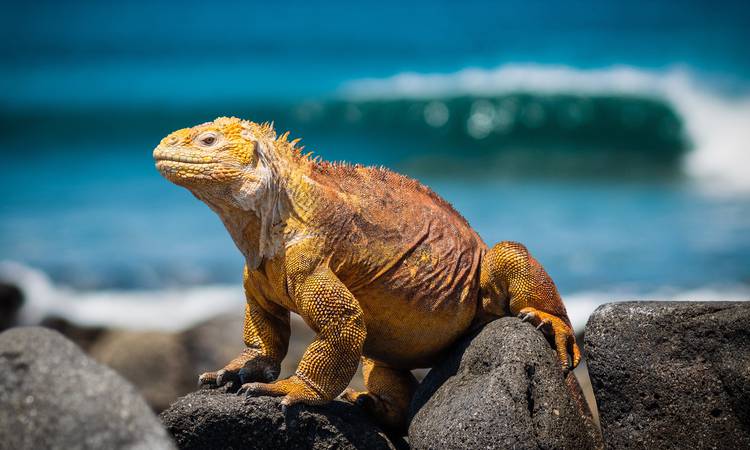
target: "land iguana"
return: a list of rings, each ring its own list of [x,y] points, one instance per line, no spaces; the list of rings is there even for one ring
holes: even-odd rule
[[[408,406],[417,383],[410,369],[432,366],[456,340],[498,317],[514,314],[538,327],[548,338],[565,372],[579,364],[580,354],[567,313],[553,281],[522,244],[504,241],[490,248],[451,205],[419,182],[383,168],[326,162],[303,152],[297,140],[290,141],[287,133],[277,137],[272,125],[225,117],[171,133],[153,151],[158,171],[170,181],[186,188],[218,214],[245,259],[244,286],[246,297],[243,352],[219,371],[201,374],[198,383],[219,386],[231,381],[242,385],[239,392],[249,396],[282,396],[282,408],[296,403],[323,404],[342,394],[362,361],[366,392],[345,391],[344,398],[362,406],[384,426],[403,430]],[[306,350],[293,377],[276,381],[290,338],[290,311],[299,314],[317,335]]]

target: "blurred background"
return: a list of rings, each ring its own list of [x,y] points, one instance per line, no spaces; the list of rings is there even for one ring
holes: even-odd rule
[[[631,299],[750,300],[750,9],[745,2],[654,1],[639,6],[629,2],[348,2],[157,2],[112,2],[52,1],[6,3],[0,22],[0,144],[3,172],[0,182],[0,278],[19,287],[26,297],[18,319],[29,324],[53,316],[87,326],[153,330],[180,330],[218,313],[242,314],[241,257],[217,217],[189,193],[159,177],[150,152],[167,133],[224,115],[273,122],[325,159],[384,165],[419,179],[455,205],[489,245],[502,240],[521,240],[538,257],[558,284],[578,332],[591,312],[601,302]]]

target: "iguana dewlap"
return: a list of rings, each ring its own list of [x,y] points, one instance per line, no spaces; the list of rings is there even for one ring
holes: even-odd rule
[[[314,404],[330,401],[343,392],[362,360],[367,393],[347,390],[345,397],[364,406],[383,423],[392,427],[403,427],[406,411],[416,383],[409,369],[432,366],[443,351],[469,331],[503,315],[514,314],[537,325],[549,337],[565,370],[578,364],[580,356],[566,311],[552,280],[521,244],[503,242],[490,249],[452,206],[418,182],[385,169],[323,162],[302,154],[286,134],[277,137],[271,125],[221,117],[212,122],[177,131],[164,138],[153,152],[157,168],[168,180],[185,187],[217,213],[245,258],[244,284],[246,299],[244,334],[245,351],[221,370],[200,375],[200,383],[221,385],[230,380],[243,382],[241,390],[249,395],[284,396],[283,406],[300,402]],[[290,311],[299,314],[318,335],[307,349],[294,376],[275,382],[288,347]]]

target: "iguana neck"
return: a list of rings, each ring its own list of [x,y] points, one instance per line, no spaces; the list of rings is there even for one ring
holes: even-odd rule
[[[263,260],[273,258],[291,241],[299,237],[310,214],[315,205],[307,200],[316,198],[314,183],[304,175],[306,167],[306,161],[289,161],[279,155],[273,155],[270,161],[266,160],[268,172],[258,195],[248,196],[243,193],[245,180],[240,180],[235,187],[222,192],[210,193],[194,193],[197,197],[208,205],[221,219],[236,245],[243,255],[250,270],[255,270],[262,264]],[[268,145],[267,153],[273,152],[272,145]]]

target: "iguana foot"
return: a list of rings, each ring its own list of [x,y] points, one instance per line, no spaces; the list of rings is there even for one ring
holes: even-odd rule
[[[303,403],[312,405],[325,403],[332,399],[324,398],[314,387],[303,380],[303,379],[296,375],[289,378],[271,383],[253,382],[243,384],[237,393],[238,396],[243,394],[247,397],[263,396],[284,397],[281,402],[282,407],[290,406],[299,403]]]
[[[384,363],[367,358],[362,358],[363,375],[367,391],[359,392],[347,387],[342,398],[360,407],[377,423],[385,430],[403,435],[407,433],[408,410],[411,400],[418,383],[410,370],[393,368]]]
[[[223,368],[217,371],[204,373],[199,376],[198,382],[198,386],[220,387],[231,382],[237,386],[254,381],[262,381],[267,382],[275,380],[278,377],[279,369],[278,365],[273,363],[270,359],[259,354],[256,350],[248,348]]]
[[[348,387],[342,395],[343,399],[361,408],[374,420],[382,427],[387,430],[396,431],[402,434],[406,431],[407,414],[407,410],[372,392],[364,391],[357,391]]]
[[[543,332],[550,342],[552,346],[556,351],[564,372],[567,372],[577,366],[581,357],[579,348],[576,342],[572,329],[561,319],[551,314],[544,312],[532,307],[527,307],[520,310],[518,316],[523,322],[529,322],[539,330]]]

